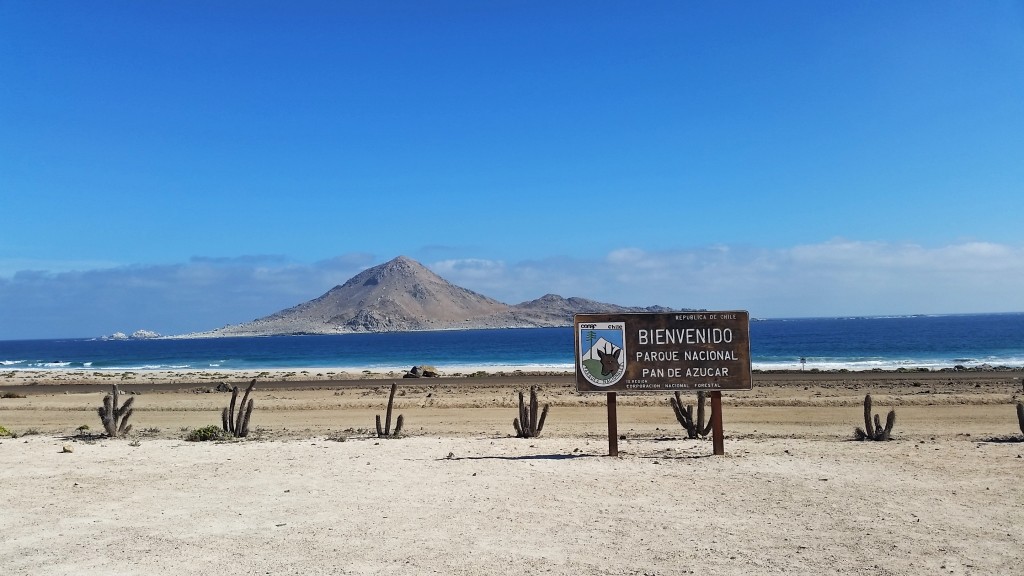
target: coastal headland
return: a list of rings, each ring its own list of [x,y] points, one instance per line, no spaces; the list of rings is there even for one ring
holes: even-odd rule
[[[0,499],[9,534],[0,545],[0,564],[15,574],[194,573],[201,557],[203,572],[334,574],[504,574],[522,571],[558,574],[1011,574],[1024,562],[1024,447],[1013,404],[1022,398],[1022,370],[951,372],[754,373],[752,390],[723,393],[726,456],[712,456],[711,441],[688,439],[668,404],[669,393],[618,395],[619,458],[609,458],[605,394],[578,394],[572,373],[513,373],[417,379],[312,369],[262,372],[105,372],[22,371],[0,374],[0,424],[16,436],[0,438]],[[187,431],[218,423],[233,386],[257,379],[250,439],[214,442],[186,442]],[[96,411],[113,384],[135,399],[132,434],[116,439],[104,438]],[[540,438],[514,438],[519,392],[537,386],[541,402],[552,405]],[[891,442],[854,442],[852,429],[863,424],[863,401],[870,392],[876,413],[898,412]],[[392,382],[398,382],[394,413],[405,416],[403,438],[376,439],[373,418],[383,414]]]

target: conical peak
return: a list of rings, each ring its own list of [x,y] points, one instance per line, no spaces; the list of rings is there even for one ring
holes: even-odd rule
[[[408,257],[400,255],[389,261],[379,266],[383,269],[393,269],[412,268],[421,269],[426,268],[422,264]]]
[[[365,271],[370,273],[376,277],[381,277],[395,273],[412,273],[419,274],[424,272],[433,275],[424,265],[412,259],[405,256],[399,256],[385,263],[369,269]]]

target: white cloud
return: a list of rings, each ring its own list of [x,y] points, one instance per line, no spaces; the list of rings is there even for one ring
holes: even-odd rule
[[[701,250],[660,253],[639,253],[633,265],[621,263],[621,289],[631,286],[650,294],[676,295],[671,305],[706,307],[745,307],[762,316],[786,316],[993,311],[1024,310],[1024,248],[993,244],[971,243],[929,248],[914,244],[894,244],[837,240],[825,243],[774,250],[755,249]]]
[[[495,260],[477,259],[451,259],[434,262],[429,267],[436,273],[447,278],[451,275],[458,275],[462,277],[473,277],[485,279],[497,276],[505,272],[506,266],[504,262]]]
[[[318,296],[376,262],[369,256],[357,253],[311,264],[299,264],[277,256],[248,256],[236,258],[194,258],[187,263],[170,265],[138,265],[80,271],[18,271],[8,278],[0,278],[0,339],[67,337],[85,337],[146,329],[168,334],[205,330],[254,319]]]
[[[591,258],[558,257],[514,262],[483,259],[448,259],[424,263],[449,281],[507,303],[517,303],[552,293],[622,304],[745,310],[762,317],[1024,311],[1024,247],[973,241],[936,247],[836,239],[828,242],[777,249],[724,246],[658,251],[626,246]],[[311,264],[296,263],[280,256],[247,256],[236,258],[196,258],[181,264],[50,271],[22,270],[0,279],[0,339],[90,336],[144,328],[170,334],[203,330],[254,319],[314,298],[380,261],[369,254],[348,254]]]
[[[63,272],[112,268],[118,267],[121,263],[99,260],[48,260],[17,258],[0,258],[0,278],[9,278],[20,272],[32,270],[36,271]]]
[[[513,304],[534,299],[549,293],[555,293],[566,296],[583,294],[588,284],[587,277],[594,265],[585,261],[563,258],[553,258],[539,261],[523,261],[511,264],[498,260],[472,259],[458,260],[446,260],[427,264],[430,269],[450,282],[504,302]]]
[[[631,305],[660,305],[717,309],[747,309],[759,316],[798,316],[859,315],[905,313],[944,313],[1024,310],[1024,248],[990,243],[973,242],[937,247],[837,239],[819,244],[777,249],[717,246],[671,251],[648,251],[630,246],[614,250],[599,259],[555,259],[508,264],[486,268],[494,274],[459,275],[453,268],[450,280],[504,301],[517,302],[551,292]]]

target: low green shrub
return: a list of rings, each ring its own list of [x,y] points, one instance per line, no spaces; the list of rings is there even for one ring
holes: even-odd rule
[[[193,430],[186,435],[185,440],[194,442],[199,441],[207,441],[222,440],[227,438],[227,433],[223,431],[220,427],[214,425],[211,425]]]
[[[9,430],[2,426],[0,426],[0,437],[11,437],[14,435]]]

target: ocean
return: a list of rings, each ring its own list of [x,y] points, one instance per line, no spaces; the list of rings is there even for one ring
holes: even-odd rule
[[[332,368],[342,370],[406,370],[415,365],[432,365],[447,373],[483,370],[572,371],[574,348],[572,328],[478,330],[400,333],[185,339],[149,339],[131,340],[69,339],[0,341],[0,370],[186,370],[207,369],[242,370],[308,368]],[[1024,368],[1024,313],[995,314],[776,319],[752,320],[750,326],[752,367],[756,370],[805,369],[862,371],[875,369],[975,367],[979,366]]]

